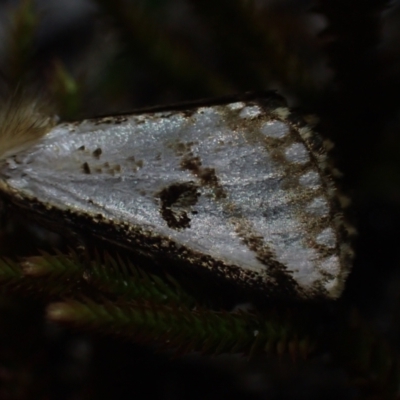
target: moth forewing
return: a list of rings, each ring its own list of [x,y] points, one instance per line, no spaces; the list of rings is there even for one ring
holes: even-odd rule
[[[129,249],[160,258],[165,258],[202,270],[209,270],[217,277],[270,294],[300,298],[335,298],[340,294],[349,266],[350,252],[334,186],[329,174],[329,167],[320,138],[286,108],[286,104],[279,96],[270,93],[262,97],[243,96],[234,100],[94,119],[58,125],[30,148],[5,159],[1,167],[0,189],[2,196],[15,206],[31,210],[43,219],[60,221],[71,229],[82,230]]]

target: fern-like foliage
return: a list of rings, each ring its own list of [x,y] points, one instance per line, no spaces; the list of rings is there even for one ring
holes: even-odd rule
[[[166,275],[163,279],[156,275],[146,273],[145,271],[135,268],[133,264],[120,258],[116,260],[109,255],[105,255],[103,264],[100,259],[90,261],[90,265],[86,270],[84,276],[87,282],[102,292],[112,294],[125,301],[137,300],[150,301],[163,304],[164,303],[179,305],[184,305],[190,308],[195,306],[195,300],[180,288],[179,284],[170,276]]]
[[[50,257],[44,254],[40,257],[38,256],[28,258],[20,262],[9,259],[0,259],[0,280],[2,285],[14,290],[26,292],[47,297],[51,297],[69,294],[73,292],[80,293],[82,285],[85,285],[82,276],[83,272],[78,265],[66,257],[54,256]]]
[[[287,311],[280,314],[276,312],[270,313],[214,311],[203,308],[181,288],[175,280],[168,276],[163,280],[155,275],[150,275],[137,269],[130,263],[114,259],[107,255],[102,259],[107,260],[102,264],[99,257],[86,265],[75,255],[67,256],[42,254],[41,256],[31,257],[18,263],[3,259],[0,263],[0,271],[2,283],[15,290],[33,292],[43,296],[71,298],[65,302],[51,304],[48,308],[48,315],[51,320],[81,328],[120,336],[141,342],[158,343],[165,347],[171,347],[182,353],[197,351],[209,354],[215,354],[223,352],[238,352],[250,354],[260,350],[280,354],[289,353],[292,357],[305,356],[311,351],[313,344],[305,333],[309,327],[305,322],[294,318]]]
[[[293,358],[307,356],[312,348],[309,338],[300,331],[288,318],[239,312],[232,313],[226,312],[218,312],[197,308],[192,310],[181,306],[159,305],[142,301],[122,304],[106,302],[97,304],[88,299],[81,301],[71,300],[66,302],[51,304],[48,308],[48,316],[51,320],[129,338],[138,341],[148,343],[158,343],[164,348],[172,348],[180,354],[196,351],[206,354],[217,354],[227,352],[250,353],[261,350],[282,355],[288,352]]]

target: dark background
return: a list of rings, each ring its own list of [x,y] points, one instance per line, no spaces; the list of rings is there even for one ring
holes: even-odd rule
[[[50,97],[61,118],[65,120],[129,111],[135,108],[257,90],[276,89],[288,99],[290,105],[319,117],[319,132],[336,144],[332,155],[343,174],[340,185],[352,200],[349,217],[357,227],[358,235],[354,244],[356,259],[343,296],[335,305],[326,304],[327,314],[354,311],[395,355],[398,351],[399,320],[400,202],[400,5],[398,1],[358,0],[274,0],[245,1],[222,0],[72,1],[43,0],[34,2],[4,1],[0,3],[0,63],[4,98],[18,84]],[[61,399],[152,398],[166,399],[207,398],[257,399],[380,398],[379,387],[376,392],[360,389],[345,366],[332,364],[329,349],[316,354],[307,361],[294,363],[272,357],[259,356],[250,361],[241,356],[230,355],[213,358],[190,355],[175,360],[170,354],[155,353],[153,349],[99,336],[72,333],[43,321],[43,304],[6,294],[2,300],[0,339],[0,397],[6,399],[56,398]],[[19,255],[29,253],[32,246],[15,239],[16,231],[22,232],[24,223],[8,220],[6,215],[3,222],[1,250],[6,254]],[[362,379],[367,380],[374,374],[367,369]]]

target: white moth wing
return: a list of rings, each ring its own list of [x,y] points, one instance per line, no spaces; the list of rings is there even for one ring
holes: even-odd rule
[[[310,149],[308,131],[287,120],[288,111],[281,109],[267,111],[254,102],[237,102],[229,104],[200,107],[184,111],[170,111],[106,118],[56,126],[36,145],[5,161],[1,171],[2,182],[8,189],[52,207],[94,216],[101,215],[104,220],[141,228],[185,248],[237,269],[243,281],[261,281],[267,286],[276,286],[283,275],[290,279],[298,296],[310,298],[316,296],[337,297],[346,273],[346,252],[340,242],[340,223],[332,205],[333,185],[322,171],[321,164],[324,160]]]

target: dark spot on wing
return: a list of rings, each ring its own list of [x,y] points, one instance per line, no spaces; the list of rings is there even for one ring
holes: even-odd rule
[[[134,156],[129,156],[128,158],[127,156],[127,161],[133,165],[134,166],[130,169],[134,172],[136,172],[143,167],[144,163],[143,160],[139,159],[140,160],[136,160]]]
[[[97,167],[96,170],[97,171],[106,173],[111,175],[114,176],[117,174],[121,173],[122,169],[121,165],[119,164],[115,164],[113,165],[108,162],[105,162],[101,167]]]
[[[101,148],[97,148],[97,149],[92,152],[94,153],[92,153],[95,158],[99,159],[101,154],[102,154],[102,150]]]
[[[186,182],[184,183],[178,183],[172,184],[162,190],[157,195],[161,201],[161,207],[160,212],[169,227],[178,230],[190,227],[190,219],[187,212],[191,212],[190,208],[196,204],[199,196],[198,187],[192,182]]]
[[[86,162],[82,164],[82,169],[85,174],[90,174],[91,172],[90,168],[87,162]]]
[[[84,151],[85,150],[85,146],[83,145],[81,146],[76,150]]]

